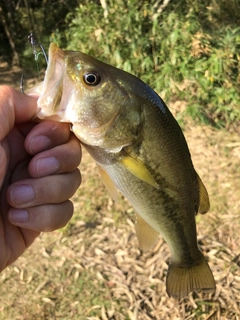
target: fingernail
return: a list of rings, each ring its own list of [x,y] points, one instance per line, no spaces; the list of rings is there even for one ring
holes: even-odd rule
[[[21,222],[19,223],[27,222],[29,219],[29,215],[27,210],[23,210],[22,208],[22,210],[10,209],[9,212],[8,216],[10,221],[13,222]]]
[[[10,193],[11,202],[17,206],[25,204],[31,201],[35,198],[35,192],[31,185],[19,185],[12,187]]]
[[[59,170],[60,166],[60,164],[58,160],[54,157],[51,157],[47,158],[39,159],[37,162],[37,169],[38,177],[41,177],[49,175],[55,173]]]
[[[41,135],[39,136],[35,136],[31,139],[30,144],[30,150],[32,154],[34,154],[44,150],[48,149],[51,143],[51,140],[46,136]]]

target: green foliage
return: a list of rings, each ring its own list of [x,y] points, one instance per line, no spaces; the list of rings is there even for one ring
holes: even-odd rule
[[[240,119],[240,88],[239,84],[240,54],[240,30],[238,26],[240,21],[240,5],[237,0],[225,1],[186,1],[170,1],[165,8],[160,1],[155,0],[145,1],[133,0],[129,1],[121,0],[96,1],[86,0],[80,2],[79,6],[67,15],[66,22],[68,28],[62,33],[56,31],[52,36],[52,40],[57,41],[60,46],[82,51],[99,59],[136,75],[156,90],[166,100],[184,99],[188,101],[188,106],[185,112],[194,118],[219,127],[235,128]]]
[[[26,0],[22,1],[14,0],[9,1],[0,1],[0,63],[2,59],[7,62],[11,69],[14,54],[18,56],[20,64],[24,67],[25,70],[36,72],[36,64],[32,52],[32,48],[28,41],[28,36],[32,31],[45,48],[49,46],[49,36],[53,31],[57,29],[62,33],[67,27],[65,20],[66,14],[77,6],[78,2],[77,0],[71,0],[65,1],[53,0],[49,1],[43,0]],[[40,69],[42,66],[40,63]]]
[[[58,43],[61,47],[73,50],[80,50],[99,59],[136,75],[156,90],[166,102],[177,100],[185,100],[188,104],[184,114],[189,114],[195,119],[220,127],[234,129],[239,127],[240,113],[240,79],[239,75],[240,63],[240,0],[165,0],[73,0],[65,1],[27,0],[23,1],[13,0],[9,2],[0,2],[0,43],[0,61],[7,61],[10,69],[12,64],[21,64],[25,72],[35,76],[39,69],[45,69],[46,64],[42,56],[35,62],[31,46],[27,40],[28,33],[33,32],[46,49],[49,43],[49,37]]]

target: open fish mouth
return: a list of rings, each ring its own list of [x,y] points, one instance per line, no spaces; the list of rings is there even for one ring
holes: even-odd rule
[[[37,116],[40,118],[43,118],[51,116],[56,113],[59,107],[60,102],[62,98],[63,85],[64,69],[65,62],[64,59],[64,51],[58,48],[56,44],[52,43],[49,48],[49,62],[46,71],[45,77],[43,82],[42,89],[40,96],[38,100],[38,104],[40,111]]]

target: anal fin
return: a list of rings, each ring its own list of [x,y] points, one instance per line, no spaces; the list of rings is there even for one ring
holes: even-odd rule
[[[143,251],[147,251],[151,249],[156,243],[158,239],[159,233],[154,229],[138,214],[136,214],[136,223],[135,225],[136,229],[136,233],[138,240],[139,244]]]

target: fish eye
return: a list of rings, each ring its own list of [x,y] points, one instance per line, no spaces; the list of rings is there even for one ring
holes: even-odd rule
[[[84,74],[83,79],[85,83],[86,84],[90,86],[95,86],[99,84],[101,80],[101,78],[99,74],[94,72],[89,72]]]

